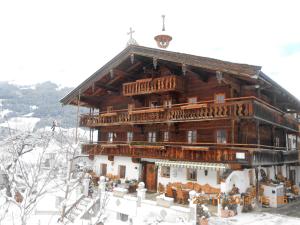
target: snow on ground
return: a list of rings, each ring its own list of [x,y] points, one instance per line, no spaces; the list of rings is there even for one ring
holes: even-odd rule
[[[36,123],[40,121],[40,118],[32,117],[14,117],[12,118],[11,118],[6,122],[0,124],[0,127],[8,127],[15,130],[26,131],[33,131],[34,127],[35,127]]]
[[[239,215],[231,218],[224,218],[214,217],[210,218],[210,225],[278,225],[282,224],[295,225],[299,225],[300,223],[300,218],[286,216],[277,214],[263,213],[243,213]]]
[[[289,217],[275,214],[263,213],[260,214],[256,213],[245,213],[238,216],[233,217],[228,219],[215,217],[210,218],[209,225],[279,225],[283,224],[290,225],[300,225],[300,218]],[[46,224],[52,225],[56,224],[57,219],[59,215],[36,215],[31,217],[29,221],[31,225]],[[110,219],[105,222],[105,225],[128,225],[128,222],[123,222],[119,220]],[[172,223],[162,222],[157,225],[188,225],[192,223],[182,223],[184,222]],[[81,221],[77,223],[69,223],[72,225],[87,225],[91,222],[87,221]],[[146,225],[146,223],[140,224],[134,224],[132,225]],[[11,224],[6,224],[9,225]]]
[[[11,110],[5,109],[1,111],[0,112],[0,118],[4,118],[8,113],[13,112]]]
[[[56,127],[55,130],[55,132],[60,132],[70,137],[74,137],[74,141],[75,140],[76,132],[76,128],[68,128]],[[86,130],[81,128],[77,128],[78,137],[84,139],[89,137],[89,132]],[[39,131],[52,131],[52,128],[50,126],[46,126],[46,127],[39,129]],[[94,135],[95,135],[96,132],[94,132]],[[97,136],[93,136],[96,137],[98,137]],[[95,138],[94,140],[96,140]]]
[[[32,117],[34,113],[32,112],[24,115],[22,116],[24,117]]]
[[[31,110],[35,110],[38,109],[38,106],[34,105],[31,105],[29,106]]]

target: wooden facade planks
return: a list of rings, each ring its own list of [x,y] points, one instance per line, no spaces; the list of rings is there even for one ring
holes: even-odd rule
[[[83,152],[92,155],[103,154],[111,156],[120,155],[135,158],[148,158],[191,161],[200,162],[221,162],[247,166],[269,165],[287,162],[292,163],[297,162],[298,151],[287,152],[287,134],[299,136],[299,124],[289,110],[292,105],[293,112],[300,108],[299,102],[286,91],[283,95],[283,89],[261,72],[259,67],[232,63],[201,57],[152,49],[137,46],[133,46],[126,49],[61,101],[72,104],[72,98],[77,89],[81,90],[83,94],[81,99],[82,103],[97,110],[97,114],[80,115],[80,125],[98,131],[98,140],[93,144],[83,146]],[[194,143],[188,143],[188,135],[189,131],[194,131]],[[149,143],[148,134],[155,132],[155,143]],[[245,153],[245,160],[237,159],[235,154],[240,152]],[[126,144],[128,132],[132,132],[133,140]],[[222,144],[218,143],[217,133],[223,133]],[[168,140],[164,141],[164,132],[168,132]],[[153,67],[153,58],[155,56],[157,65]],[[217,79],[216,73],[222,74],[221,78]],[[109,135],[112,137],[109,144],[107,144]],[[115,76],[111,75],[109,71],[115,71]],[[135,62],[130,59],[133,53]],[[182,71],[185,64],[186,71]]]

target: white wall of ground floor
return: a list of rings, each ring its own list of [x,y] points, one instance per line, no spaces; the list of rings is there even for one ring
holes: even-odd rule
[[[207,173],[205,176],[205,169],[197,169],[197,179],[192,181],[187,179],[187,168],[170,167],[170,176],[169,178],[163,177],[161,175],[161,167],[159,167],[158,170],[158,184],[160,183],[164,185],[167,185],[168,183],[179,182],[183,183],[192,182],[198,183],[202,185],[209,184],[209,185],[214,187],[219,188],[220,186],[217,181],[217,171],[213,169],[207,169]]]
[[[107,156],[96,156],[93,164],[93,168],[97,175],[101,175],[101,164],[107,164],[107,174],[119,175],[119,166],[122,165],[126,166],[125,179],[121,179],[122,181],[126,179],[134,179],[138,180],[141,176],[142,166],[140,163],[133,163],[131,157],[121,157],[115,156],[113,161],[109,161]],[[186,183],[191,181],[187,179],[187,169],[183,168],[171,167],[170,170],[170,177],[166,178],[161,176],[161,167],[158,167],[157,176],[157,184],[161,183],[161,184],[165,185],[171,182],[179,182]],[[213,169],[207,169],[207,173],[205,176],[205,169],[197,169],[197,179],[191,182],[196,182],[202,185],[208,184],[219,189],[221,185],[217,183],[217,171]],[[142,161],[155,162],[155,160],[151,159],[143,158]]]
[[[122,183],[125,179],[134,179],[138,180],[141,176],[142,169],[142,165],[139,163],[133,163],[131,157],[127,157],[115,156],[113,161],[109,161],[107,156],[96,156],[93,162],[93,168],[97,175],[100,175],[100,165],[103,163],[107,164],[107,173],[115,175],[119,175],[119,166],[122,165],[126,166],[125,177],[124,179],[121,179]],[[238,187],[241,192],[245,192],[248,187],[256,184],[255,169],[253,168],[251,169],[237,170],[232,173],[227,177],[225,187],[223,183],[222,189],[227,192],[231,190],[234,183]],[[258,175],[260,181],[261,177],[260,169],[264,170],[268,178],[274,180],[276,179],[276,174],[281,173],[285,177],[289,178],[289,170],[295,170],[295,184],[299,186],[300,184],[300,166],[282,165],[280,166],[259,167],[259,171]],[[160,184],[167,185],[168,183],[177,182],[186,183],[191,181],[187,179],[187,168],[170,167],[170,177],[168,178],[161,176],[161,167],[158,167],[157,176],[157,184],[162,183]],[[205,174],[205,169],[197,169],[197,179],[191,182],[196,182],[202,185],[208,184],[216,188],[221,188],[221,184],[218,185],[217,170],[211,169],[207,169],[207,174]],[[144,158],[142,161],[154,162],[157,160]],[[222,169],[220,172],[222,173]]]
[[[119,175],[119,166],[121,165],[126,166],[125,174],[125,178],[120,180],[123,182],[126,178],[127,179],[129,180],[134,179],[138,180],[140,176],[141,170],[141,164],[139,163],[133,163],[131,158],[129,157],[123,157],[115,156],[113,161],[109,161],[107,156],[102,155],[100,156],[96,156],[94,159],[94,163],[93,168],[97,175],[101,175],[101,164],[107,164],[107,174]]]

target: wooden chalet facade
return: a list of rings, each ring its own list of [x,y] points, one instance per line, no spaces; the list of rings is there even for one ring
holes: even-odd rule
[[[144,180],[148,189],[155,190],[157,185],[157,172],[154,162],[189,162],[201,165],[208,163],[212,165],[223,165],[232,170],[248,168],[297,165],[299,161],[299,147],[298,143],[299,129],[298,114],[300,110],[300,101],[293,96],[261,71],[261,67],[234,63],[208,58],[156,49],[133,45],[130,45],[60,101],[64,104],[68,104],[90,108],[90,114],[80,115],[80,126],[90,128],[91,132],[98,131],[96,141],[92,134],[90,142],[82,144],[82,154],[88,154],[92,160],[100,155],[107,157],[108,162],[112,162],[123,157],[130,159],[140,172],[138,178]],[[105,166],[97,166],[101,174],[107,173]],[[124,167],[114,173],[123,173]],[[123,174],[123,178],[128,176]]]

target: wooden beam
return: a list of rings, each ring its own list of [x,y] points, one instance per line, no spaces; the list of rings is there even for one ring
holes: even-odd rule
[[[105,89],[109,91],[115,92],[119,92],[119,89],[116,88],[110,85],[99,83],[95,83],[95,87],[96,86],[100,88]]]
[[[235,134],[234,136],[235,132],[235,121],[233,118],[231,121],[231,143],[234,144],[235,143],[234,138],[235,140]]]
[[[133,70],[134,70],[143,64],[142,63],[141,61],[138,61],[132,65],[128,68],[126,70],[127,73],[132,71]]]
[[[223,74],[223,82],[228,85],[229,85],[235,90],[236,90],[239,94],[241,90],[240,86],[241,88],[240,82],[233,78],[229,75],[227,74]]]
[[[86,96],[82,95],[81,97],[81,101],[84,102],[85,102],[92,106],[99,106],[99,101],[96,100],[100,98],[93,96]]]
[[[200,72],[195,72],[192,70],[190,66],[186,65],[185,68],[187,74],[190,74],[196,76],[202,80],[203,82],[207,82],[208,80],[208,75],[202,72],[198,73]]]
[[[256,120],[256,128],[257,140],[257,144],[259,147],[260,143],[260,121],[258,120]]]
[[[244,90],[253,90],[257,89],[261,87],[260,85],[245,85],[241,86],[241,89]]]

